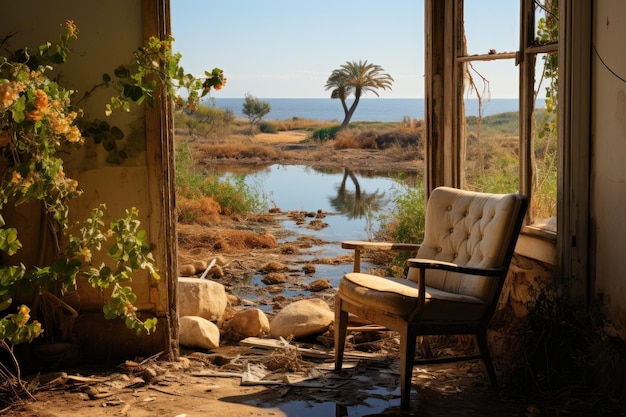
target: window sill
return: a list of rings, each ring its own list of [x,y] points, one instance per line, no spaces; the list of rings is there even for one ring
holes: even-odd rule
[[[540,229],[530,226],[523,227],[523,229],[518,239],[515,250],[516,253],[525,257],[539,261],[551,265],[556,265],[556,233],[548,231],[544,229]]]

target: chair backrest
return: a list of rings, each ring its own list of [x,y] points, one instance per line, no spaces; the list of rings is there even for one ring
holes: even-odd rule
[[[519,194],[493,194],[467,191],[446,187],[437,187],[431,194],[426,207],[424,240],[417,254],[418,258],[434,259],[466,266],[497,268],[504,266],[508,268],[527,208],[527,198]],[[490,304],[493,297],[500,292],[506,274],[499,278],[464,275],[438,270],[427,270],[425,285],[449,292],[474,296]]]

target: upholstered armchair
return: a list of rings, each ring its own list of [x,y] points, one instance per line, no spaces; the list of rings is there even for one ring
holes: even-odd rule
[[[349,313],[400,333],[400,367],[401,407],[409,408],[412,371],[415,362],[428,363],[477,359],[482,360],[492,384],[497,385],[497,380],[487,342],[487,327],[496,308],[527,208],[527,197],[517,194],[491,194],[466,191],[440,186],[432,192],[426,207],[424,238],[422,244],[402,244],[352,241],[342,242],[342,248],[355,250],[354,271],[345,275],[340,282],[335,303],[335,370],[341,371]],[[468,334],[474,335],[477,354],[452,358],[428,358],[421,360],[415,358],[417,335]],[[362,250],[415,250],[416,256],[407,261],[407,276],[403,278],[381,277],[360,272],[360,259]]]

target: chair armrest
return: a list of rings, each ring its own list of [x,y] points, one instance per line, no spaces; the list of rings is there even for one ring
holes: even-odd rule
[[[361,250],[377,250],[388,251],[392,250],[399,251],[416,251],[420,248],[420,244],[402,243],[381,242],[361,241],[341,241],[341,247],[345,249],[350,249],[355,250],[353,272],[360,272],[360,254]]]
[[[443,270],[465,274],[485,276],[501,276],[508,269],[504,267],[496,268],[482,268],[465,266],[461,266],[453,263],[429,259],[409,258],[406,263],[410,267],[425,269],[436,269]]]
[[[493,268],[482,268],[463,266],[448,262],[429,259],[411,258],[405,263],[410,267],[417,268],[418,272],[417,277],[418,291],[418,298],[416,306],[409,316],[409,322],[414,323],[418,322],[422,312],[422,308],[425,302],[425,269],[434,269],[443,270],[465,274],[494,277],[502,277],[508,269],[507,267]]]
[[[362,249],[385,250],[413,250],[417,251],[421,244],[401,243],[382,242],[362,241],[345,241],[341,242],[342,249]]]

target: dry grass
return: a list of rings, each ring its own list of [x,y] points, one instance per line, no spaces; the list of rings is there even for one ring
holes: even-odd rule
[[[203,225],[213,225],[219,223],[220,219],[221,207],[216,201],[209,197],[201,197],[195,201],[184,197],[179,197],[177,210],[178,216],[178,221],[182,223],[195,223]]]
[[[292,118],[294,119],[280,120],[272,120],[268,122],[275,126],[278,131],[303,130],[311,130],[320,128],[329,127],[333,126],[337,124],[336,122],[326,121],[313,120],[300,118]]]
[[[237,159],[242,158],[256,158],[267,159],[269,160],[278,158],[279,154],[275,148],[267,145],[238,142],[233,142],[233,143],[210,145],[202,144],[197,145],[195,149],[197,159],[200,160],[219,158]]]
[[[226,253],[260,248],[265,249],[271,249],[277,247],[277,238],[268,233],[260,234],[251,231],[232,229],[214,228],[210,228],[197,224],[190,224],[188,225],[181,225],[178,229],[179,238],[178,240],[180,245],[187,248],[203,247],[212,251],[218,251]]]
[[[405,148],[410,147],[423,147],[423,125],[411,126],[399,125],[399,127],[382,129],[366,128],[357,128],[344,130],[337,133],[334,142],[334,149],[369,149],[382,150],[389,149],[393,147]]]
[[[376,136],[376,132],[372,131],[372,130],[355,132],[354,130],[343,130],[336,134],[334,142],[334,148],[338,150],[343,149],[377,149]]]

